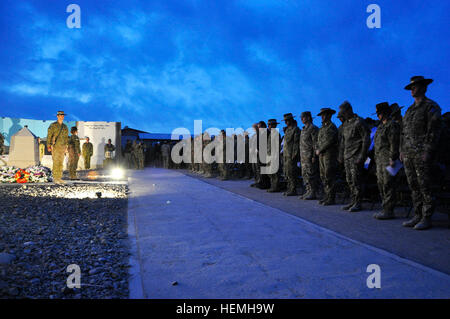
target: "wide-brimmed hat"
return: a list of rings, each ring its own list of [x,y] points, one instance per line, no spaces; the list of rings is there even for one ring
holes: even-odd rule
[[[65,111],[58,111],[57,114],[57,116],[62,115],[68,115],[63,112]]]
[[[305,111],[301,113],[300,117],[308,117],[312,118],[311,112],[309,111]]]
[[[267,123],[269,124],[267,125],[281,124],[279,123],[278,123],[276,119],[269,119]]]
[[[371,115],[378,115],[379,113],[383,113],[387,111],[390,111],[390,106],[388,102],[381,102],[383,103],[378,103],[376,106],[376,112]]]
[[[286,113],[288,114],[284,114],[283,117],[284,119],[282,121],[292,120],[296,117],[291,113]]]
[[[403,106],[400,107],[397,103],[394,103],[390,106],[391,110],[391,114],[393,115],[397,113],[397,112],[401,112],[401,108],[402,109],[405,107]]]
[[[325,113],[331,113],[332,115],[336,113],[336,111],[330,108],[322,108],[318,114],[317,116],[320,116]]]
[[[420,83],[426,85],[428,85],[432,83],[433,81],[433,79],[426,79],[422,76],[413,76],[411,79],[409,84],[405,86],[404,90],[411,90],[411,87],[416,84]]]

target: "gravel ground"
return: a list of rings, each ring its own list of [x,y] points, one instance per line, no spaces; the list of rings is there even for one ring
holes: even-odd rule
[[[127,239],[127,195],[128,189],[126,185],[86,184],[73,184],[69,185],[36,185],[22,186],[0,185],[0,298],[128,298],[128,261],[129,251]],[[81,270],[81,288],[70,289],[65,285],[69,274],[66,270],[69,264],[78,264]],[[102,193],[101,199],[96,196],[98,192]]]

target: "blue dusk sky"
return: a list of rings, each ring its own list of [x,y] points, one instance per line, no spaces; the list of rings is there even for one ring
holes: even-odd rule
[[[0,116],[36,119],[53,119],[57,110],[68,112],[67,120],[119,121],[131,127],[151,132],[170,133],[174,128],[185,127],[192,130],[194,120],[203,120],[203,128],[250,127],[254,122],[271,118],[281,119],[284,113],[291,112],[298,116],[302,111],[309,110],[316,114],[323,107],[337,108],[344,100],[348,99],[361,117],[371,116],[377,103],[387,101],[409,106],[413,102],[409,92],[403,89],[412,75],[423,75],[436,80],[428,89],[428,96],[439,104],[444,112],[449,111],[450,46],[448,21],[450,1],[334,0],[154,0],[139,1],[73,0],[32,1],[1,0],[0,5]],[[66,8],[71,2],[81,6],[81,29],[68,29]],[[381,29],[368,29],[366,7],[373,2],[381,7]],[[315,118],[315,124],[320,125],[320,118]]]

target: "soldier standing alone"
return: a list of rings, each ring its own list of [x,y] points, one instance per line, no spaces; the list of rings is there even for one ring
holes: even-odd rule
[[[69,160],[68,165],[69,173],[69,177],[72,181],[77,179],[76,172],[78,164],[78,162],[81,152],[80,145],[80,141],[78,136],[77,127],[73,126],[71,129],[71,135],[68,142],[68,148]]]
[[[319,130],[317,140],[315,147],[315,152],[319,157],[319,163],[320,175],[324,189],[324,197],[319,202],[319,204],[326,206],[335,204],[335,195],[336,191],[335,189],[337,165],[338,149],[339,135],[338,130],[334,123],[331,122],[332,115],[336,113],[336,111],[330,108],[322,108],[318,116],[322,116],[322,126]]]
[[[68,142],[68,128],[63,122],[65,115],[64,111],[57,111],[57,121],[53,122],[48,128],[47,143],[48,151],[52,153],[53,165],[52,170],[54,182],[58,184],[63,184],[65,183],[62,179],[63,166],[64,156],[67,150]]]
[[[426,79],[422,76],[414,76],[405,88],[406,90],[410,90],[415,102],[409,107],[404,116],[403,121],[403,133],[402,137],[400,158],[404,164],[406,174],[409,186],[412,192],[412,198],[414,209],[414,217],[402,225],[406,227],[413,227],[417,230],[423,230],[431,227],[431,217],[434,211],[434,202],[431,189],[431,165],[437,150],[441,129],[442,122],[441,109],[437,103],[427,98],[425,94],[427,90],[427,86],[434,81],[431,79]]]
[[[393,167],[399,156],[400,126],[391,116],[392,109],[387,102],[376,104],[376,114],[381,122],[376,131],[374,139],[374,149],[376,168],[377,182],[382,201],[382,212],[374,214],[374,218],[379,219],[391,219],[395,217],[394,213],[395,201],[395,177],[390,174],[386,168],[389,166]]]

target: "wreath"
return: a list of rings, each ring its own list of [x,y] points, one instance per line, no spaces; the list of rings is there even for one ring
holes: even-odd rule
[[[29,181],[30,173],[23,169],[19,169],[14,176],[17,183],[27,183]]]

